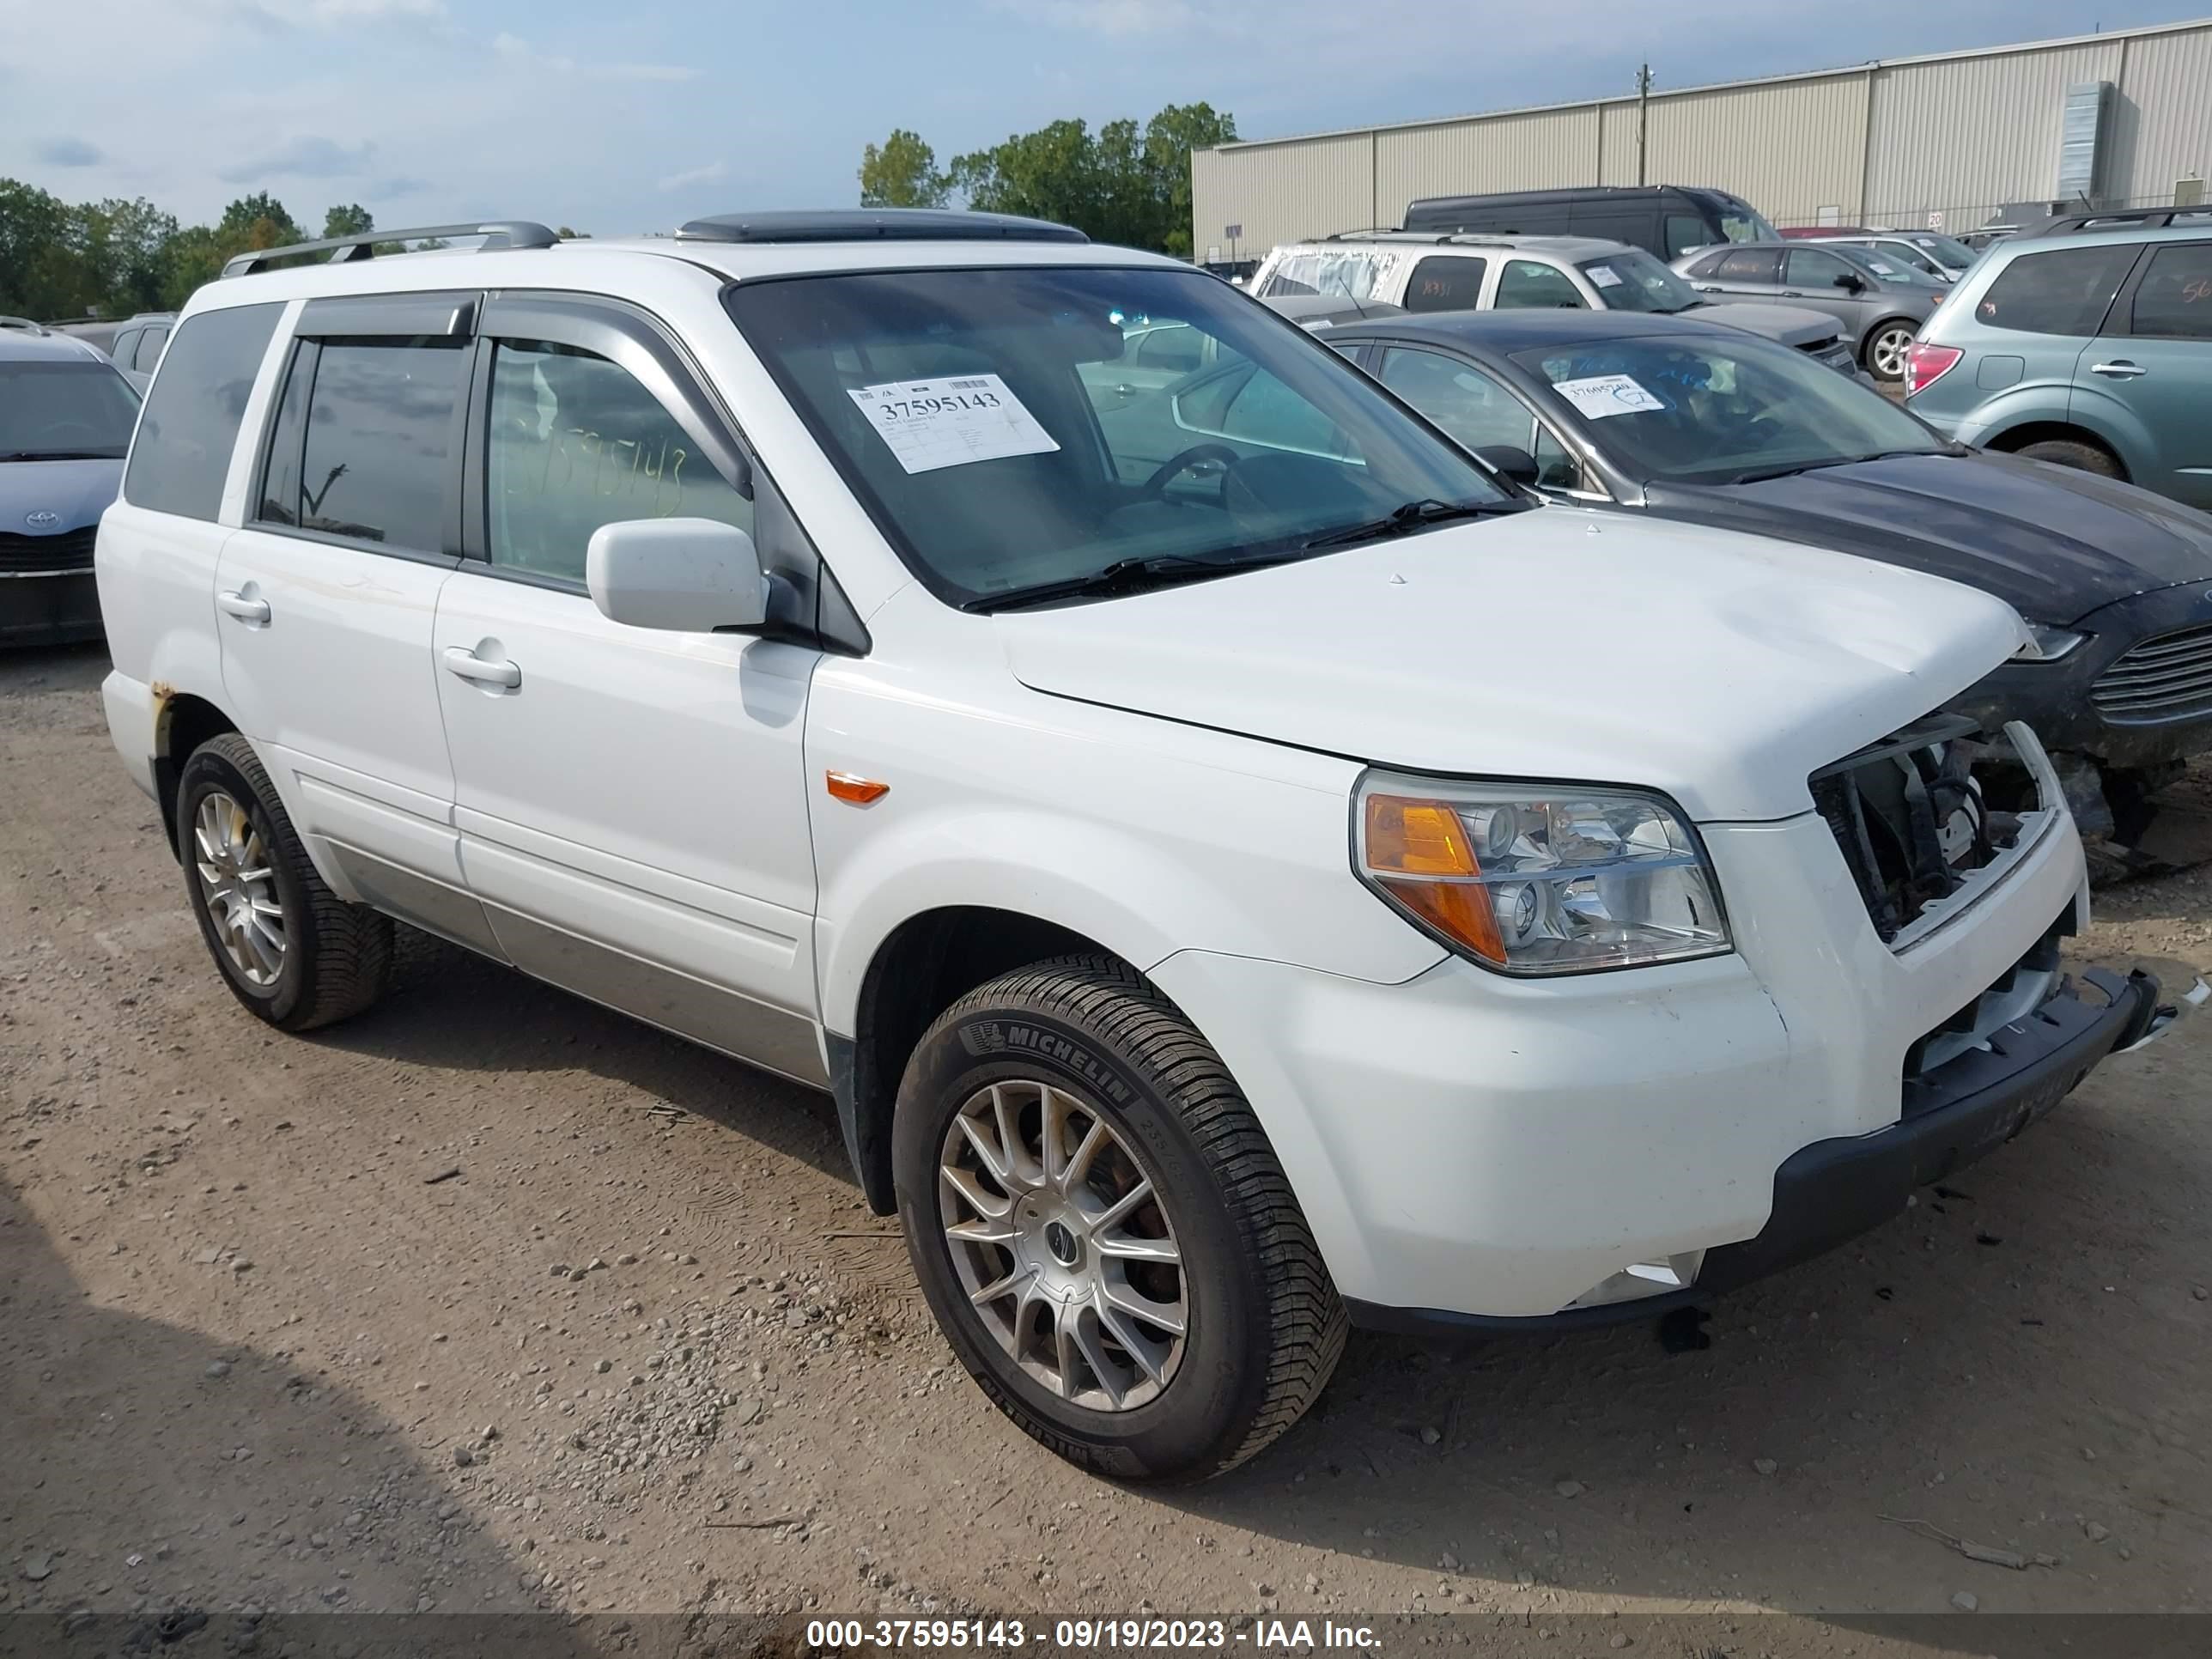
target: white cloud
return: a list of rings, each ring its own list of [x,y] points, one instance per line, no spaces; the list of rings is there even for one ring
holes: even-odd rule
[[[993,0],[994,9],[1028,21],[1118,37],[1157,33],[1174,30],[1187,30],[1202,20],[1186,0]]]
[[[449,21],[446,0],[228,0],[211,9],[228,12],[239,20],[264,27],[308,27],[328,31],[356,26],[398,22],[445,24]]]
[[[253,159],[217,170],[217,176],[227,182],[243,183],[283,176],[324,179],[355,176],[365,173],[375,146],[367,141],[355,147],[343,146],[327,137],[302,134],[285,141]]]
[[[36,151],[37,158],[47,165],[73,168],[97,166],[107,158],[98,147],[84,140],[73,137],[59,137],[41,144]]]
[[[724,161],[715,161],[702,166],[668,175],[657,181],[655,188],[662,191],[673,191],[692,185],[720,180],[726,175],[727,167]]]
[[[580,64],[574,58],[563,54],[543,52],[522,38],[504,30],[495,36],[491,45],[495,54],[511,65],[539,73],[564,75],[580,74],[589,78],[635,82],[680,82],[696,79],[702,71],[692,66],[615,62]]]

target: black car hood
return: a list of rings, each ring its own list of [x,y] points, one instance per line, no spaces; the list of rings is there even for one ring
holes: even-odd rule
[[[2212,516],[2091,473],[1982,451],[1960,456],[1911,456],[1832,467],[1744,485],[1698,486],[1653,483],[1645,493],[1649,511],[1851,553],[1967,583],[2006,600],[2031,622],[2067,624],[2112,601],[2185,582],[2212,579]]]

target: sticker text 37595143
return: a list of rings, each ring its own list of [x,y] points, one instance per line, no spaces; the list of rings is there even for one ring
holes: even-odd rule
[[[908,474],[1012,456],[1054,452],[1060,447],[997,374],[981,374],[848,388],[848,393]]]

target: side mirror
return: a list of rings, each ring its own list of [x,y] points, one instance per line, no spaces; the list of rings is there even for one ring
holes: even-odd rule
[[[1516,446],[1498,444],[1474,447],[1472,453],[1493,471],[1510,482],[1526,488],[1535,488],[1540,477],[1540,469],[1530,452]]]
[[[698,517],[618,521],[599,527],[587,544],[586,577],[591,596],[603,616],[629,626],[691,633],[757,629],[766,617],[768,585],[752,538],[745,531],[717,520]]]
[[[1833,286],[1854,294],[1860,292],[1867,286],[1864,281],[1855,274],[1845,272],[1833,278]]]

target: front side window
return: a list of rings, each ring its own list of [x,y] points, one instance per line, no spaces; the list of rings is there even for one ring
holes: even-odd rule
[[[1717,240],[1716,235],[1701,216],[1668,214],[1663,220],[1663,238],[1668,260],[1676,259],[1694,250],[1709,245]]]
[[[1202,364],[1204,336],[1186,325],[1172,325],[1143,331],[1132,343],[1133,360],[1146,368],[1177,374],[1195,372]]]
[[[1451,255],[1431,255],[1420,260],[1411,273],[1402,302],[1405,309],[1414,313],[1477,308],[1488,263],[1485,259]]]
[[[137,342],[143,331],[137,328],[119,331],[111,347],[111,356],[119,367],[128,369],[133,368],[133,357]]]
[[[1413,501],[1506,506],[1509,499],[1473,463],[1400,408],[1328,346],[1203,273],[1146,267],[1040,267],[860,272],[738,283],[726,296],[732,316],[862,504],[917,576],[949,603],[984,606],[1022,591],[1091,579],[1126,562],[1199,561],[1215,565],[1319,552],[1308,543],[1370,523]],[[1110,398],[1100,393],[1125,349],[1125,332],[1171,321],[1203,337],[1210,366],[1194,377]]]
[[[752,503],[726,481],[663,405],[625,370],[599,356],[544,342],[501,341],[495,349],[486,449],[486,550],[491,564],[581,584],[590,536],[605,524],[650,518],[703,517],[752,530]]]
[[[2193,242],[2162,246],[2154,251],[2131,301],[2130,331],[2133,335],[2212,341],[2212,242]]]
[[[1976,319],[1990,327],[2052,335],[2088,337],[2099,331],[2114,296],[2140,251],[2134,244],[2045,250],[2019,255],[1997,273],[1975,307]]]
[[[148,399],[131,450],[122,494],[134,506],[211,522],[216,515],[248,398],[284,307],[275,302],[208,309],[183,321],[170,343],[167,365]]]
[[[1586,308],[1586,302],[1568,275],[1547,263],[1514,259],[1504,263],[1493,305],[1498,308]]]
[[[276,433],[260,516],[271,522],[410,551],[444,552],[453,538],[446,516],[458,410],[465,396],[471,352],[464,340],[380,337],[303,343],[293,363]],[[296,464],[284,446],[304,410],[304,433]]]
[[[0,359],[0,462],[121,459],[128,448],[139,400],[128,382],[106,364],[88,359],[53,361]]]
[[[1438,352],[1405,347],[1393,347],[1385,351],[1377,378],[1458,442],[1471,448],[1497,444],[1527,449],[1534,424],[1531,412],[1498,381],[1472,366]]]
[[[1579,267],[1608,309],[1669,314],[1691,308],[1701,302],[1697,293],[1688,283],[1644,250],[1626,247],[1619,252],[1582,263]]]
[[[1797,352],[1747,337],[1741,342],[1717,335],[1696,337],[1643,337],[1517,353],[1515,361],[1549,381],[1591,440],[1626,472],[1648,483],[1717,483],[1900,453],[1942,453],[1945,445],[1917,420],[1872,391]]]

